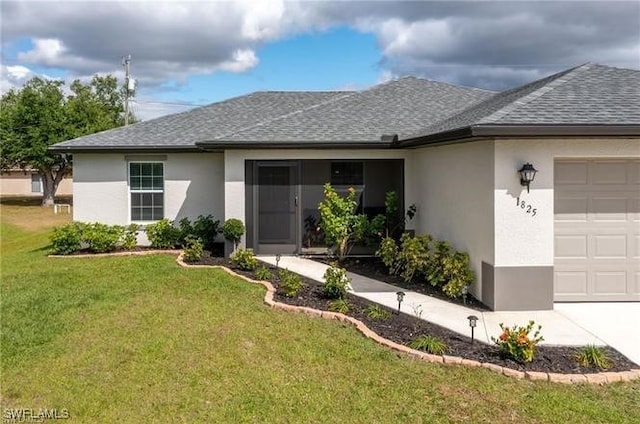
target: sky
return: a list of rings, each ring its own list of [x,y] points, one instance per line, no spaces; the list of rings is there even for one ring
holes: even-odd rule
[[[123,81],[122,56],[131,55],[131,74],[138,82],[132,108],[139,119],[146,120],[260,90],[360,90],[397,77],[412,75],[450,83],[493,90],[504,90],[586,62],[640,70],[640,1],[399,1],[284,1],[278,0],[198,1],[93,1],[89,0],[1,1],[0,92],[19,87],[34,76],[64,80],[67,87],[75,78],[87,82],[94,74],[113,74]]]

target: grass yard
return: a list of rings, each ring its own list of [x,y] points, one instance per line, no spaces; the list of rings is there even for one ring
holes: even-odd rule
[[[179,268],[170,255],[84,259],[52,259],[46,257],[49,227],[67,220],[41,207],[3,204],[1,211],[1,399],[3,418],[8,408],[67,408],[72,422],[409,422],[632,423],[640,422],[640,381],[603,386],[570,386],[514,380],[485,370],[421,363],[402,357],[364,338],[355,330],[342,324],[269,309],[261,303],[265,290],[215,270]]]

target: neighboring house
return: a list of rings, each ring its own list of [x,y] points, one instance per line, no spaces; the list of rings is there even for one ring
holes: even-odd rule
[[[43,193],[42,182],[41,176],[35,170],[10,169],[12,170],[4,170],[0,171],[0,194],[3,196],[26,196],[41,197]],[[61,181],[55,196],[71,196],[73,190],[72,181],[72,177],[68,176]]]
[[[60,143],[51,149],[74,154],[74,220],[116,224],[147,223],[164,217],[174,219],[210,213],[221,219],[241,218],[247,225],[246,245],[259,253],[305,253],[322,243],[311,234],[317,219],[317,204],[322,198],[322,183],[330,182],[342,190],[354,185],[363,211],[373,213],[384,207],[384,192],[396,189],[405,206],[416,204],[418,213],[408,227],[451,242],[456,248],[469,252],[476,277],[473,293],[494,310],[553,309],[553,301],[640,301],[640,71],[586,64],[499,94],[410,77],[385,83],[360,92],[259,92],[181,113]],[[517,171],[527,162],[539,170],[528,191],[522,184]]]

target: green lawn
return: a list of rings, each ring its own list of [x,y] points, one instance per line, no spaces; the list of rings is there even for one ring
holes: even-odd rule
[[[67,408],[73,421],[86,422],[486,422],[556,423],[640,422],[640,382],[615,384],[603,387],[558,385],[515,380],[484,370],[416,362],[398,355],[362,337],[356,330],[337,323],[269,309],[262,302],[264,289],[214,270],[179,268],[171,255],[123,258],[65,259],[46,258],[49,230],[21,224],[19,217],[50,213],[31,208],[23,214],[13,209],[27,206],[3,205],[1,226],[1,396],[3,417],[7,408]]]

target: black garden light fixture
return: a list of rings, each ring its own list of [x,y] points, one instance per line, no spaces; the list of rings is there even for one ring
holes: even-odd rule
[[[538,171],[534,168],[532,164],[527,162],[517,171],[520,175],[520,181],[521,185],[527,187],[527,192],[529,192],[530,183],[534,181],[535,176]]]
[[[398,304],[398,314],[400,314],[401,304],[402,303],[405,296],[405,293],[401,291],[399,291],[396,293]]]
[[[471,341],[473,344],[474,340],[474,330],[477,325],[478,317],[474,315],[471,315],[466,318],[469,320],[469,325],[471,329]]]

